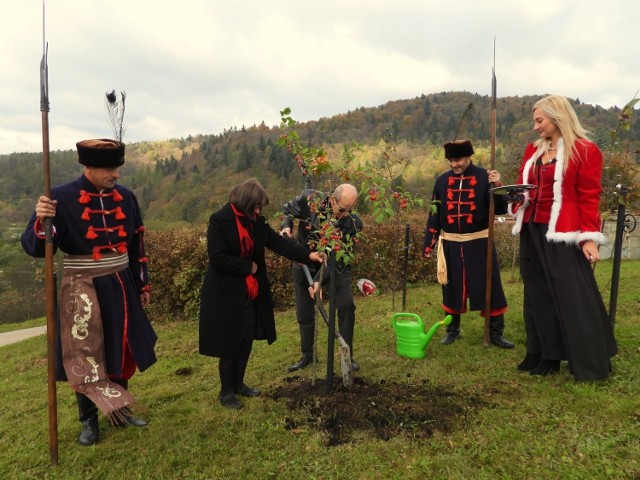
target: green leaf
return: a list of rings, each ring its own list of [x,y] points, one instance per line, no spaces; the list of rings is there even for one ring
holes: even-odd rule
[[[634,98],[626,104],[623,110],[624,113],[631,114],[635,106],[640,100],[640,98]]]

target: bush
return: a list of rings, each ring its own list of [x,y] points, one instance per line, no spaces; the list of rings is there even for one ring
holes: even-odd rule
[[[154,320],[173,319],[192,319],[197,318],[199,307],[199,294],[207,264],[206,237],[206,227],[198,226],[158,232],[149,231],[145,235],[146,252],[149,259],[149,273],[151,286],[152,302],[148,312]]]
[[[146,233],[146,244],[152,293],[152,303],[149,313],[156,322],[171,319],[196,319],[198,315],[200,292],[207,264],[206,239],[206,226],[201,225],[174,230],[157,232],[150,231]],[[356,246],[356,259],[353,265],[353,288],[356,293],[356,279],[365,278],[373,281],[380,292],[400,291],[402,287],[402,272],[404,253],[404,225],[400,228],[394,223],[377,224],[370,218],[363,216],[365,239]],[[421,256],[426,214],[413,213],[408,221],[410,228],[410,242],[406,283],[435,282],[435,257],[425,261]],[[266,261],[275,306],[278,310],[294,307],[293,286],[291,280],[291,261],[267,251]],[[511,265],[518,246],[517,238],[511,235],[512,222],[495,223],[495,242],[501,267]]]

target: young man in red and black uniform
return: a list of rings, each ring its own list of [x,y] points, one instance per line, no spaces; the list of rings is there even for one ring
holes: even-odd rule
[[[500,186],[500,175],[496,170],[488,171],[473,164],[471,157],[474,153],[473,146],[469,140],[451,142],[444,144],[445,156],[452,169],[437,178],[431,202],[437,209],[428,216],[422,255],[428,258],[438,244],[438,280],[442,285],[444,311],[454,317],[441,343],[450,344],[460,337],[460,314],[467,312],[467,301],[471,311],[478,310],[484,315],[486,295],[486,263],[488,243],[489,193],[490,183]],[[514,344],[503,337],[504,325],[504,312],[508,309],[502,286],[496,253],[494,248],[491,290],[490,341],[493,345],[507,349],[513,348]],[[507,204],[504,198],[495,196],[495,214],[507,213]]]
[[[64,270],[59,296],[57,344],[57,377],[70,383],[76,394],[82,428],[78,441],[83,447],[98,442],[98,408],[108,415],[113,424],[121,426],[144,426],[147,422],[131,415],[129,407],[134,399],[127,390],[129,380],[138,368],[141,372],[156,362],[154,348],[157,337],[143,309],[150,302],[150,296],[143,240],[144,229],[140,210],[135,195],[126,188],[116,184],[119,178],[119,168],[124,162],[125,144],[114,140],[98,139],[77,142],[79,162],[84,168],[83,175],[74,181],[52,189],[51,198],[42,195],[22,237],[23,249],[33,257],[45,257],[45,238],[43,227],[46,217],[52,218],[54,250],[64,251]]]

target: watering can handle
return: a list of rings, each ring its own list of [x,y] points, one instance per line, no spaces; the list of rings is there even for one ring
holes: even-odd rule
[[[424,324],[420,316],[416,314],[412,313],[406,313],[402,312],[400,313],[395,313],[392,317],[392,326],[395,326],[397,322],[396,320],[397,318],[406,317],[410,317],[414,319],[420,325]]]

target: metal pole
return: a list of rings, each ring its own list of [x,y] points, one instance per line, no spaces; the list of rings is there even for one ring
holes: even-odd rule
[[[625,202],[625,197],[628,192],[628,188],[622,185],[617,185],[620,191],[620,195],[618,205],[616,229],[613,258],[613,265],[611,283],[609,311],[609,317],[613,329],[615,325],[615,322],[620,272],[620,265],[621,261],[623,236],[625,229],[625,219],[626,211]]]
[[[335,314],[336,308],[335,303],[336,281],[336,256],[334,250],[330,254],[329,266],[330,270],[329,295],[330,293],[329,308],[329,330],[328,334],[327,365],[326,392],[329,393],[333,388],[333,376],[334,356],[335,334]]]
[[[402,280],[402,311],[406,312],[407,281],[408,261],[410,238],[410,225],[407,223],[405,226],[405,232],[404,255],[403,263]]]
[[[58,464],[57,399],[55,377],[55,351],[56,317],[53,234],[52,218],[48,217],[44,221],[45,239],[45,289],[47,328],[48,394],[49,436],[50,456],[50,463],[54,466]],[[47,47],[45,40],[45,4],[43,0],[43,54],[40,66],[40,87],[41,93],[40,108],[42,121],[44,195],[51,198],[50,167],[49,123],[48,118],[49,109],[48,84]]]
[[[487,253],[486,259],[485,296],[485,307],[483,344],[485,347],[489,346],[489,335],[491,308],[492,276],[493,265],[494,233],[494,222],[495,218],[494,205],[494,194],[490,193],[489,205]],[[495,38],[494,41],[494,65],[492,69],[492,94],[491,117],[491,131],[490,135],[491,147],[491,170],[495,170],[496,132],[497,89],[497,83],[495,73]],[[490,183],[490,188],[494,186]]]

